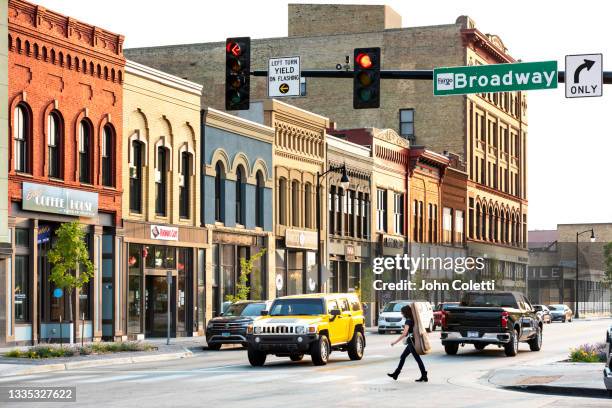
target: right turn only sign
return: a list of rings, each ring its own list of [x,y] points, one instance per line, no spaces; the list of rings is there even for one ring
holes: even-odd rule
[[[602,54],[584,54],[580,55],[567,55],[565,63],[565,80],[566,98],[595,97],[602,96],[603,86],[603,73]]]

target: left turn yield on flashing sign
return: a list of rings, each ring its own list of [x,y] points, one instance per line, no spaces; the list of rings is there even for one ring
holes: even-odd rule
[[[603,88],[603,58],[602,54],[583,54],[579,55],[567,55],[565,61],[565,88],[566,98],[598,97],[602,96]]]

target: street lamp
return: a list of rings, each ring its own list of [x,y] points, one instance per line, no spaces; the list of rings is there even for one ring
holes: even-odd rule
[[[321,179],[329,173],[332,172],[341,172],[340,186],[345,190],[349,187],[349,180],[345,163],[340,166],[331,166],[328,170],[321,174],[317,172],[316,204],[316,215],[317,237],[317,247],[318,249],[317,254],[318,288],[320,293],[322,290],[322,260],[321,225],[321,196],[320,198]]]
[[[594,229],[589,229],[591,230],[587,230],[580,232],[576,232],[576,266],[574,298],[575,299],[574,306],[575,318],[579,318],[578,302],[578,298],[579,270],[579,236],[585,234],[589,232],[591,233],[590,240],[591,243],[595,242],[595,238]]]

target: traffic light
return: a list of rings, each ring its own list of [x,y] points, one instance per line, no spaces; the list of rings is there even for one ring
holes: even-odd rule
[[[379,108],[380,102],[380,48],[376,47],[374,48],[358,48],[354,50],[354,81],[353,104],[354,109]]]
[[[228,38],[226,41],[226,63],[225,102],[226,110],[249,110],[250,88],[250,37],[240,37],[238,38]]]

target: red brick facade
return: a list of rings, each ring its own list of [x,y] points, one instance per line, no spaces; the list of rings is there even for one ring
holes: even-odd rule
[[[21,200],[21,182],[29,181],[90,191],[99,193],[99,211],[114,214],[115,225],[121,225],[121,205],[122,187],[121,183],[122,103],[122,85],[125,63],[123,55],[123,36],[106,31],[21,0],[9,0],[9,29],[9,199],[14,202]],[[20,172],[16,171],[14,134],[15,128],[15,109],[22,105],[28,115],[27,168]],[[49,177],[48,120],[51,111],[60,115],[61,140],[59,149],[60,177],[55,179]],[[91,183],[81,183],[79,175],[79,125],[82,120],[88,121],[92,129],[92,142],[89,150],[91,161]],[[101,153],[103,128],[110,125],[114,147],[111,162],[112,176],[111,187],[103,186]]]

